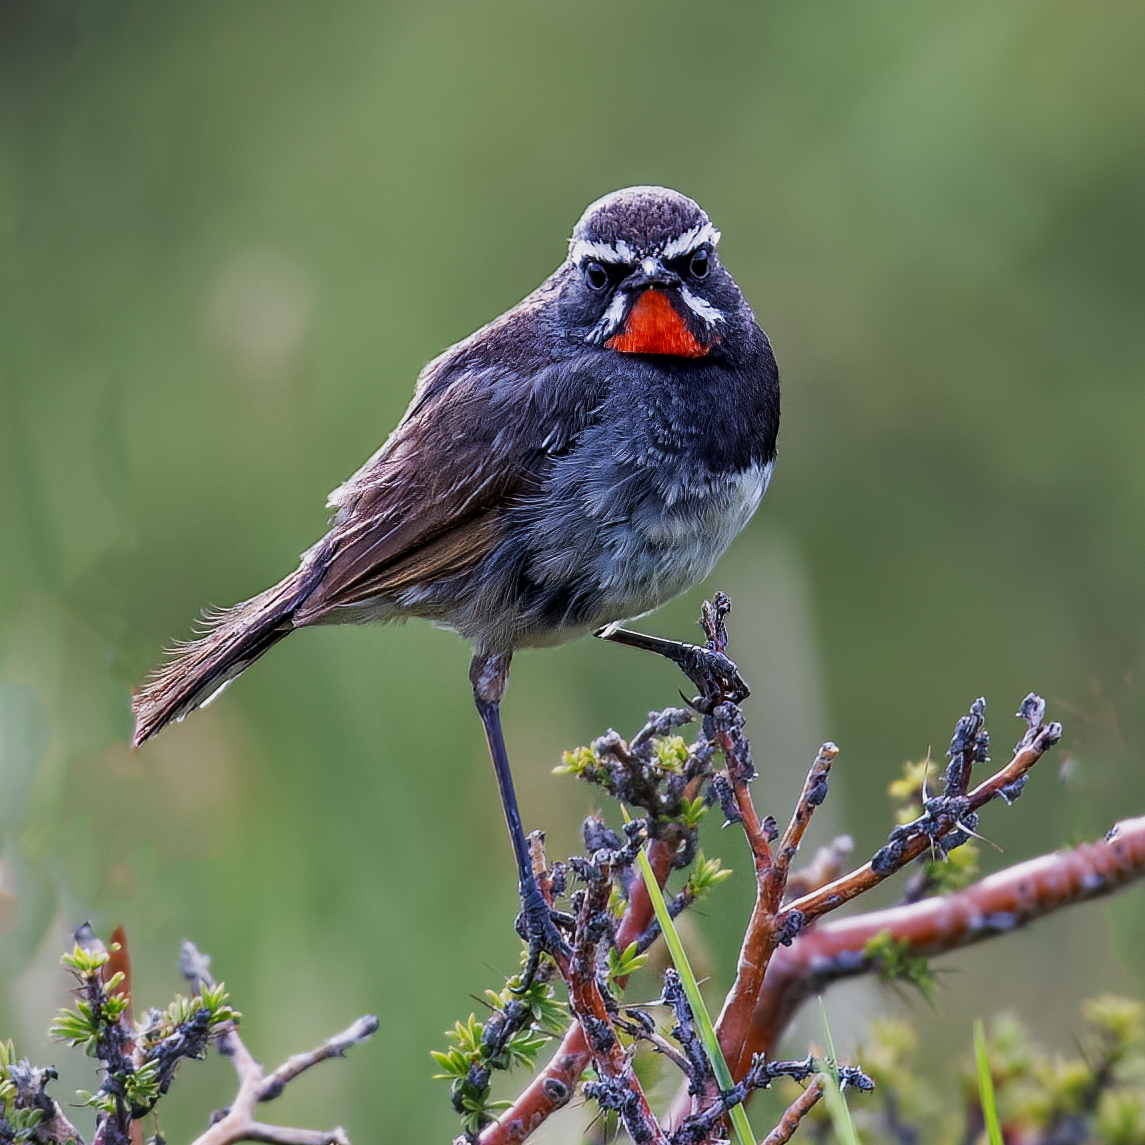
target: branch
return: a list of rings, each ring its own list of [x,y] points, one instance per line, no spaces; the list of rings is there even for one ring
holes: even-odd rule
[[[264,1080],[259,1100],[264,1101],[272,1100],[281,1094],[286,1085],[304,1071],[321,1062],[334,1057],[343,1057],[350,1047],[366,1040],[378,1029],[379,1019],[371,1014],[360,1018],[349,1027],[312,1050],[292,1056]]]
[[[547,1064],[495,1123],[486,1127],[478,1137],[478,1145],[519,1145],[556,1110],[567,1104],[591,1058],[584,1032],[579,1023],[574,1021],[566,1032],[559,1046]],[[617,947],[622,950],[641,936],[652,922],[655,913],[642,880],[636,879],[632,885],[631,896],[617,932]],[[652,840],[649,849],[649,858],[658,883],[663,886],[672,869],[678,843],[668,840]]]
[[[791,863],[797,853],[807,826],[816,808],[824,801],[827,791],[827,779],[833,762],[840,750],[834,743],[828,742],[821,746],[809,771],[792,817],[778,848],[771,878],[770,905],[773,910],[778,907],[786,890]]]
[[[871,889],[934,845],[935,840],[958,828],[962,818],[977,811],[998,797],[1010,802],[1022,791],[1029,771],[1049,748],[1057,743],[1063,733],[1059,723],[1044,725],[1040,721],[1045,705],[1038,697],[1030,696],[1023,704],[1020,714],[1030,721],[1030,728],[1017,746],[1014,756],[1006,766],[966,795],[956,799],[945,797],[929,800],[926,815],[893,831],[890,841],[867,863],[839,879],[789,904],[785,914],[799,913],[803,926]]]
[[[821,1077],[816,1077],[788,1107],[777,1124],[760,1145],[786,1145],[799,1127],[805,1117],[823,1095],[824,1083]]]
[[[803,1001],[838,980],[869,972],[874,964],[862,954],[868,941],[884,932],[909,944],[909,953],[932,957],[1007,933],[1074,904],[1108,894],[1145,876],[1145,816],[1119,822],[1103,840],[1036,858],[1001,871],[955,893],[817,926],[803,933],[791,947],[779,950],[773,958],[752,1018],[744,1061],[773,1047]]]
[[[365,1015],[341,1033],[307,1053],[295,1055],[268,1076],[264,1075],[263,1067],[252,1057],[233,1025],[219,1040],[219,1050],[232,1058],[240,1083],[233,1105],[192,1145],[229,1145],[242,1141],[268,1142],[272,1145],[351,1145],[342,1127],[321,1131],[268,1125],[255,1120],[254,1113],[259,1103],[277,1098],[289,1081],[319,1062],[344,1054],[349,1047],[369,1038],[378,1028],[378,1018]]]
[[[232,1058],[240,1083],[235,1100],[192,1145],[227,1145],[241,1141],[268,1142],[272,1145],[351,1145],[342,1127],[321,1131],[267,1125],[256,1120],[253,1113],[259,1103],[277,1098],[289,1082],[313,1066],[333,1057],[342,1057],[351,1046],[369,1039],[379,1027],[377,1016],[367,1015],[358,1019],[346,1029],[310,1051],[292,1056],[269,1075],[265,1075],[263,1068],[250,1054],[233,1023],[218,1037],[219,1052]],[[178,960],[179,970],[197,992],[216,984],[210,969],[211,958],[185,939]]]
[[[669,1145],[652,1110],[626,1050],[620,1041],[598,978],[598,952],[602,942],[613,937],[607,908],[612,889],[612,861],[619,853],[602,852],[609,857],[598,862],[599,851],[594,859],[578,862],[578,874],[587,883],[578,909],[571,956],[562,971],[568,990],[570,1008],[584,1031],[598,1079],[585,1085],[586,1095],[596,1100],[602,1109],[613,1109],[618,1113],[632,1141],[645,1145]],[[633,832],[632,843],[639,848],[642,836]]]
[[[726,998],[716,1025],[722,1049],[734,1076],[738,1078],[736,1063],[751,1061],[742,1052],[755,1003],[763,987],[768,964],[778,944],[792,942],[802,924],[802,915],[790,908],[780,916],[779,911],[793,860],[814,810],[825,799],[829,770],[839,750],[833,743],[823,743],[813,762],[773,863],[756,864],[757,882],[756,898],[741,948],[734,985]],[[737,795],[741,811],[750,807],[750,814],[745,814],[744,827],[751,842],[750,820],[758,820],[745,785],[742,799]]]

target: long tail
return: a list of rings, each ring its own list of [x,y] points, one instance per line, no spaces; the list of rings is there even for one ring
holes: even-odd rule
[[[304,555],[302,565],[278,584],[255,597],[221,612],[204,615],[208,630],[201,638],[173,647],[171,660],[157,669],[133,697],[132,705],[136,720],[132,743],[136,748],[171,722],[181,720],[195,709],[205,705],[231,681],[293,629],[293,615],[301,603],[309,596],[323,575],[328,556],[326,543],[321,543]]]

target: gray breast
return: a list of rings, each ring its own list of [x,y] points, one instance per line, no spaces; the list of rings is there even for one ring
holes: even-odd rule
[[[579,464],[557,478],[543,507],[538,505],[523,531],[532,556],[527,569],[531,582],[552,588],[576,584],[578,599],[591,604],[578,618],[568,617],[574,625],[600,625],[648,612],[704,578],[754,513],[767,487],[773,466],[753,466],[737,472],[713,473],[705,468],[673,465],[669,479],[662,468],[629,463]]]

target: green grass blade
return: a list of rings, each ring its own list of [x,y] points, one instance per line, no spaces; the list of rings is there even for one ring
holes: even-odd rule
[[[638,853],[638,863],[673,964],[679,976],[698,1028],[701,1039],[721,1090],[727,1091],[734,1087],[733,1078],[724,1058],[711,1019],[704,1002],[696,979],[644,849]],[[738,1145],[754,1145],[754,1137],[744,1108],[741,1103],[728,1111]]]
[[[824,999],[820,994],[819,1001],[825,1041],[828,1055],[829,1072],[824,1074],[824,1098],[836,1137],[844,1145],[860,1145],[857,1131],[855,1127],[839,1080],[838,1069],[838,1060],[830,1028]]]
[[[979,1017],[974,1023],[973,1032],[975,1056],[981,1107],[990,1145],[1003,1145],[1003,1137],[997,1110],[994,1086],[983,1022]]]

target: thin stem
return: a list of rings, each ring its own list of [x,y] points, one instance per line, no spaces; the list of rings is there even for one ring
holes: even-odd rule
[[[760,1145],[785,1145],[793,1136],[809,1112],[822,1097],[824,1092],[824,1084],[821,1077],[816,1077],[788,1107],[777,1124],[763,1140]]]
[[[726,1092],[734,1086],[734,1080],[726,1062],[696,979],[647,857],[642,849],[636,856],[672,961],[679,976],[704,1046],[721,1091]],[[754,1140],[743,1104],[737,1104],[728,1111],[739,1145],[748,1145]]]
[[[574,1021],[566,1032],[559,1046],[548,1062],[497,1121],[483,1130],[478,1139],[478,1145],[519,1145],[554,1112],[569,1101],[576,1085],[591,1059],[584,1031],[579,1022]],[[645,883],[641,880],[634,883],[626,910],[617,931],[617,945],[622,951],[644,933],[654,917],[652,903]],[[663,885],[672,869],[678,846],[678,840],[667,838],[653,841],[647,850],[658,886]],[[688,796],[695,798],[695,792],[689,788]],[[627,979],[621,979],[618,984],[623,986]]]
[[[957,821],[949,816],[949,821],[942,826],[925,831],[919,830],[904,839],[893,857],[877,867],[871,861],[829,884],[788,904],[785,913],[800,912],[805,925],[871,889],[929,849],[937,838],[948,831],[957,829]],[[976,811],[1021,782],[1046,751],[1057,742],[1061,734],[1060,724],[1050,724],[1038,729],[1038,734],[1024,741],[1006,766],[972,790],[966,797],[965,811]]]
[[[810,768],[791,819],[777,849],[767,897],[770,909],[776,910],[781,903],[787,884],[791,864],[800,847],[806,829],[815,810],[825,799],[828,774],[839,750],[833,742],[822,744]]]

